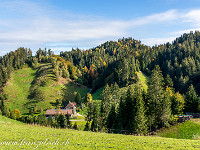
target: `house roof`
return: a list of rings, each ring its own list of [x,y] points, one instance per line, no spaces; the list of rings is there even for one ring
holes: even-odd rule
[[[69,110],[65,109],[50,109],[52,110],[47,110],[45,114],[46,115],[53,115],[62,114],[67,115],[68,112],[69,115],[73,114],[72,109],[67,109]]]
[[[66,108],[70,108],[77,105],[76,104],[75,102],[70,102],[69,100],[68,106],[67,104]]]

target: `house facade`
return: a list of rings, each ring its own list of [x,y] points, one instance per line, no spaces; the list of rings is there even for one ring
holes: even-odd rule
[[[69,100],[69,102],[65,108],[66,109],[52,109],[46,110],[45,116],[48,118],[50,116],[54,117],[59,114],[63,114],[63,115],[67,116],[67,113],[70,117],[70,118],[74,115],[76,114],[76,103],[74,102],[70,102]]]
[[[49,109],[51,110],[47,110],[45,114],[46,117],[53,116],[51,117],[55,117],[57,115],[62,114],[66,116],[67,116],[67,113],[71,118],[73,115],[72,109]]]

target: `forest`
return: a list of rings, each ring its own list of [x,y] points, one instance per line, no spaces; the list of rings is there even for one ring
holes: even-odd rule
[[[13,116],[12,110],[8,110],[4,103],[7,99],[7,95],[4,93],[3,89],[10,77],[13,71],[28,67],[37,68],[38,64],[43,63],[47,63],[51,64],[57,81],[61,78],[70,79],[76,83],[86,86],[92,89],[90,95],[88,92],[83,102],[77,93],[76,101],[80,106],[84,103],[87,108],[87,113],[86,117],[87,123],[84,130],[99,131],[104,131],[117,133],[134,134],[145,134],[163,127],[167,127],[176,123],[177,119],[177,115],[185,114],[187,112],[199,112],[200,108],[200,99],[198,95],[200,91],[200,31],[194,31],[177,38],[171,43],[167,43],[151,47],[143,44],[139,41],[132,38],[123,38],[116,41],[108,41],[98,46],[88,50],[74,49],[71,51],[60,52],[60,55],[56,55],[49,49],[39,49],[34,56],[31,50],[23,47],[19,48],[15,51],[11,52],[0,58],[0,97],[1,101],[0,108],[2,115]],[[45,84],[47,74],[44,67],[37,71],[38,80],[35,80],[30,89],[31,92],[30,97],[37,100],[42,100],[43,96],[37,87],[41,85]],[[104,86],[104,89],[101,95],[101,105],[99,106],[93,102],[91,94]],[[139,71],[149,77],[147,84],[148,88],[144,89],[139,78]],[[62,116],[58,116],[57,122],[62,127],[63,125]],[[123,88],[128,88],[124,92],[119,90]],[[32,120],[32,122],[41,122],[41,120]],[[49,124],[44,121],[43,124]]]

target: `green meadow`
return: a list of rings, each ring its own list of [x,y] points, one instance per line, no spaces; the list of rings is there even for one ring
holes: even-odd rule
[[[151,150],[158,149],[162,150],[167,149],[177,149],[181,150],[186,149],[200,149],[200,144],[199,140],[178,139],[158,137],[146,136],[139,136],[127,135],[115,134],[99,133],[87,131],[80,131],[69,129],[58,129],[39,126],[28,125],[20,123],[14,120],[8,119],[0,115],[0,128],[1,129],[0,136],[0,149],[4,150],[23,149],[37,149],[41,150],[48,149],[83,149],[87,150],[92,149],[120,149],[118,150],[127,149]]]

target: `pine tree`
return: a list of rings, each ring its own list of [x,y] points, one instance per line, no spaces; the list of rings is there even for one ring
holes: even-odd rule
[[[163,93],[164,93],[163,88],[163,80],[162,73],[159,66],[156,66],[154,70],[153,70],[151,75],[150,78],[148,92],[148,109],[148,114],[150,119],[151,125],[154,129],[157,129],[160,124],[161,126],[161,115],[162,109]]]

